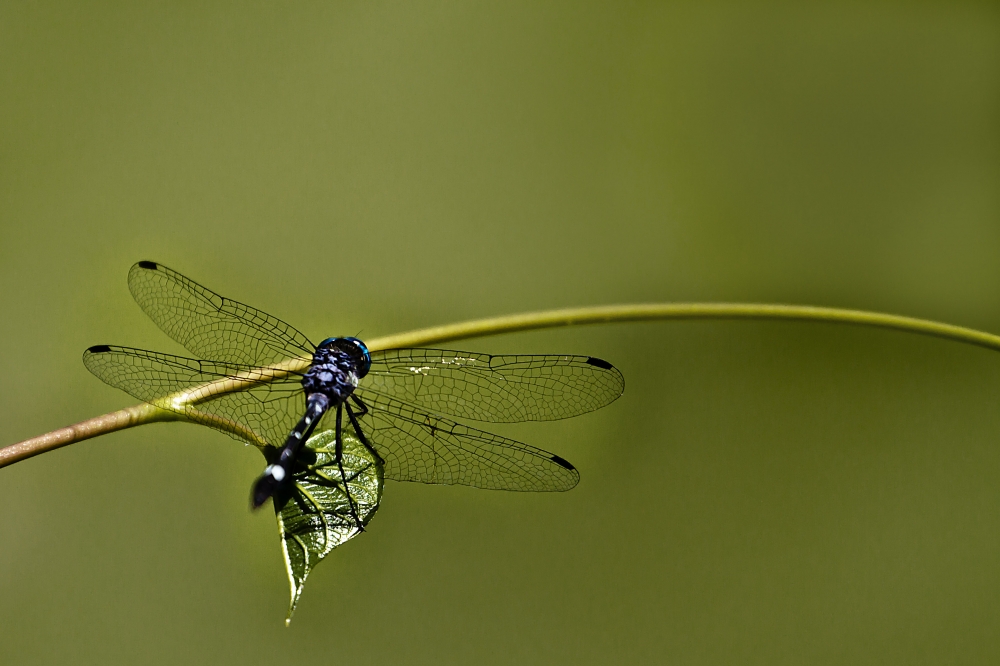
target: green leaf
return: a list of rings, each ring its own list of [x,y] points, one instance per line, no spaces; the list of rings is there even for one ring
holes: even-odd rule
[[[342,479],[347,478],[347,487],[363,526],[367,526],[378,508],[383,488],[384,475],[382,462],[361,443],[349,428],[342,431],[344,478],[335,460],[335,431],[326,430],[312,436],[299,454],[293,482],[285,493],[275,499],[275,509],[290,585],[290,604],[286,620],[288,625],[302,592],[304,583],[311,570],[335,548],[361,533],[352,515]]]

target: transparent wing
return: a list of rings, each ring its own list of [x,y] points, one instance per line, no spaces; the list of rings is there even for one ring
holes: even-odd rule
[[[257,445],[282,446],[304,410],[305,402],[298,375],[268,377],[269,382],[256,384],[246,390],[221,393],[224,382],[245,381],[249,373],[259,378],[262,372],[249,366],[199,360],[133,348],[102,345],[89,348],[83,355],[84,364],[95,375],[107,384],[120,389],[141,400],[181,414],[194,421],[220,430],[237,439]],[[196,392],[202,397],[193,406],[186,406],[161,399],[181,392]]]
[[[361,429],[384,460],[385,478],[400,481],[414,481],[437,484],[457,484],[489,489],[520,491],[564,491],[573,488],[579,482],[579,474],[571,464],[558,456],[516,441],[481,431],[432,415],[403,402],[359,388],[357,392],[370,412],[360,418]]]
[[[215,359],[219,361],[254,366],[269,365],[288,358],[299,357],[311,358],[315,348],[306,336],[287,323],[247,305],[225,298],[164,266],[153,262],[141,261],[131,267],[128,278],[130,291],[142,310],[169,336],[198,357]]]
[[[372,353],[372,368],[360,384],[365,390],[413,404],[431,411],[461,418],[490,422],[512,422],[563,419],[598,409],[616,400],[624,391],[624,379],[621,373],[608,362],[593,357],[564,355],[493,355],[433,349],[395,349]]]

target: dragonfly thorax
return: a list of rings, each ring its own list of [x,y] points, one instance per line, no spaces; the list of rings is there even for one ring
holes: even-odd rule
[[[348,398],[357,386],[359,379],[359,360],[350,351],[330,345],[323,344],[315,351],[312,363],[302,379],[302,386],[307,394],[321,393],[330,399],[333,404],[341,403]]]

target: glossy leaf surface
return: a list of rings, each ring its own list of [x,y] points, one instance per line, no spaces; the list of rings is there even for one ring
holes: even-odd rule
[[[326,429],[310,438],[300,453],[293,477],[294,482],[283,495],[276,498],[275,509],[290,586],[290,603],[285,623],[289,622],[302,593],[305,581],[312,569],[334,549],[361,533],[354,520],[344,488],[344,480],[362,525],[367,525],[377,511],[383,488],[384,476],[382,463],[366,449],[349,428],[342,432],[343,446],[343,477],[335,459],[335,431]]]

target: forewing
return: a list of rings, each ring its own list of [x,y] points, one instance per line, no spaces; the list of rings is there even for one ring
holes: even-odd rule
[[[454,351],[415,348],[390,350],[372,353],[372,368],[360,384],[365,390],[413,404],[431,411],[457,417],[488,422],[512,422],[563,419],[598,409],[616,400],[624,391],[624,378],[618,370],[605,361],[592,357],[568,355],[493,355]]]
[[[132,266],[128,278],[129,288],[139,306],[165,333],[196,356],[225,362],[255,366],[269,365],[293,357],[311,358],[314,348],[306,336],[285,322],[242,303],[225,298],[164,266],[153,262],[143,261]]]
[[[364,390],[357,391],[370,413],[361,418],[361,428],[385,463],[385,478],[400,481],[416,481],[425,483],[466,485],[480,488],[519,491],[564,491],[573,488],[579,482],[579,473],[570,463],[553,454],[507,438],[474,429],[447,419],[429,414],[406,403]]]
[[[239,365],[193,359],[139,349],[104,345],[89,348],[82,358],[87,368],[104,382],[141,400],[183,415],[188,419],[220,430],[237,439],[257,445],[281,446],[304,411],[305,403],[298,376],[273,372],[265,377],[260,369]],[[168,398],[183,392],[201,396],[194,405]],[[223,383],[243,382],[245,390],[223,391]],[[269,380],[265,382],[247,383],[247,376]]]

